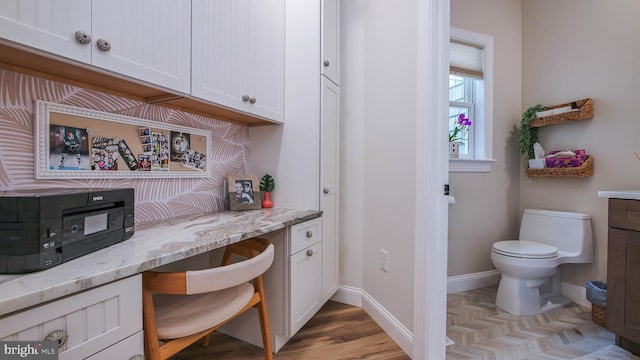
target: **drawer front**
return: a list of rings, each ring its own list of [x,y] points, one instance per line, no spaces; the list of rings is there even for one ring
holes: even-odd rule
[[[139,332],[120,342],[111,346],[86,359],[89,360],[114,360],[118,359],[127,360],[135,358],[136,355],[144,355],[144,345],[143,332],[139,330]]]
[[[291,226],[291,238],[289,255],[293,255],[306,248],[320,241],[321,239],[321,218],[316,219]]]
[[[640,231],[640,201],[636,200],[613,199],[609,199],[609,216],[608,223],[609,227],[639,231]]]
[[[321,262],[322,256],[321,244],[318,243],[305,250],[289,257],[290,275],[290,335],[292,336],[319,310],[322,305],[321,300]]]
[[[137,275],[64,298],[0,319],[0,341],[43,341],[47,335],[62,329],[68,336],[67,342],[60,348],[59,359],[63,360],[67,359],[71,360],[84,359],[142,330],[142,319],[141,276]]]

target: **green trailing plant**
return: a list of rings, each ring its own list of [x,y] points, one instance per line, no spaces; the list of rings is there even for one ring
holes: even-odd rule
[[[275,182],[272,176],[268,174],[266,174],[261,178],[259,186],[261,191],[268,192],[274,191],[273,190],[275,186]]]
[[[529,108],[522,114],[522,118],[520,126],[519,139],[519,150],[524,162],[525,170],[528,164],[528,160],[535,158],[533,146],[538,140],[538,129],[529,127],[531,123],[536,117],[536,113],[544,110],[546,108],[542,105],[538,104]]]

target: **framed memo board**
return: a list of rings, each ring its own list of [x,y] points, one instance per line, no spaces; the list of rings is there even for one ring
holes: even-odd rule
[[[36,100],[35,142],[35,179],[125,178],[196,178],[211,176],[211,167],[207,160],[211,149],[211,131],[192,128],[82,108]]]

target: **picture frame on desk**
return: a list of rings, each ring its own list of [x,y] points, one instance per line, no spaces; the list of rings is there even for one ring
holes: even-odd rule
[[[252,174],[232,174],[228,176],[228,187],[230,210],[253,210],[262,208],[261,202],[262,196],[259,186],[259,180],[257,176]]]

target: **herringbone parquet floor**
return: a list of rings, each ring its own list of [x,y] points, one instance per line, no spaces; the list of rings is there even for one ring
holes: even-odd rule
[[[479,359],[516,360],[520,359],[535,360],[549,360],[572,359],[591,353],[601,348],[614,343],[614,334],[592,322],[590,310],[574,304],[541,314],[519,317],[497,309],[495,305],[496,287],[491,287],[448,295],[447,334],[456,344],[447,347],[447,360]]]
[[[591,311],[575,304],[538,315],[518,317],[497,309],[494,304],[497,287],[490,287],[448,295],[447,309],[447,336],[456,343],[447,347],[446,360],[486,359],[491,360],[555,360],[574,359],[614,343],[614,335],[591,321]],[[410,359],[362,309],[330,301],[275,355],[274,359],[334,360],[349,359],[368,359],[405,360]],[[243,359],[262,359],[262,349],[216,332],[208,348],[201,348],[197,343],[176,356],[175,359],[224,359],[228,360]]]

